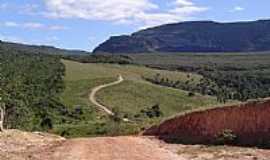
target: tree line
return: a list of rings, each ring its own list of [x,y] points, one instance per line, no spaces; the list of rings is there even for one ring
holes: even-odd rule
[[[246,101],[249,99],[265,98],[270,96],[270,77],[267,71],[256,70],[243,72],[235,71],[221,71],[216,69],[215,67],[210,70],[201,70],[197,72],[203,76],[198,82],[194,82],[194,79],[188,77],[188,81],[178,81],[172,80],[159,74],[152,77],[144,77],[144,79],[152,83],[164,86],[176,88],[183,90],[189,91],[189,95],[192,96],[196,94],[194,93],[199,93],[203,95],[217,96],[217,101],[225,103],[229,100],[233,100]]]

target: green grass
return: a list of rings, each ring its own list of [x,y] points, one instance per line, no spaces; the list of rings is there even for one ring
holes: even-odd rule
[[[93,63],[85,64],[80,63],[71,61],[63,60],[63,62],[66,66],[66,81],[75,81],[85,79],[96,79],[101,78],[116,77],[120,74],[125,77],[125,79],[137,81],[142,81],[142,76],[153,76],[159,73],[162,77],[166,77],[172,80],[180,80],[184,81],[188,80],[188,75],[192,77],[194,80],[198,80],[202,77],[201,76],[197,74],[195,74],[180,72],[161,70],[153,69],[142,66],[130,65],[107,64],[97,64]]]
[[[61,97],[62,102],[69,106],[80,105],[91,105],[91,104],[88,99],[89,94],[92,88],[94,88],[94,87],[102,84],[109,83],[116,80],[116,78],[99,78],[95,79],[87,79],[72,81],[68,81],[66,80],[65,84],[66,88]]]
[[[215,98],[207,96],[203,96],[197,95],[193,97],[189,97],[187,92],[171,88],[140,82],[132,81],[128,80],[119,85],[104,89],[97,93],[98,102],[99,101],[107,106],[114,108],[116,108],[122,112],[130,114],[135,114],[140,113],[141,110],[159,104],[161,110],[164,114],[165,117],[170,116],[183,111],[190,110],[200,107],[214,105],[217,103]]]
[[[72,119],[66,121],[66,123],[55,126],[54,131],[55,133],[62,134],[67,137],[93,136],[108,135],[120,135],[133,134],[139,132],[141,128],[147,127],[153,123],[157,123],[164,118],[168,117],[183,111],[195,109],[194,108],[216,104],[215,98],[206,96],[197,95],[193,97],[189,97],[187,93],[183,91],[161,86],[155,85],[145,81],[142,77],[154,76],[158,73],[162,76],[175,80],[186,81],[190,77],[196,81],[200,81],[201,75],[178,72],[153,69],[141,66],[129,65],[105,64],[84,64],[72,61],[62,60],[66,67],[66,73],[65,80],[66,88],[60,99],[69,109],[72,114],[78,106],[82,109],[83,113],[75,116],[71,115]],[[103,104],[120,113],[120,116],[127,115],[136,122],[134,123],[114,122],[110,117],[101,111],[98,111],[96,107],[89,101],[89,93],[93,87],[115,81],[120,73],[124,77],[125,81],[121,84],[104,89],[97,93],[97,99]],[[140,114],[141,109],[146,109],[156,104],[160,104],[160,108],[164,115],[162,118],[155,118],[151,119],[141,115],[139,119],[133,119],[136,114]]]
[[[216,69],[238,71],[243,71],[262,70],[270,70],[270,52],[261,53],[204,53],[190,53],[158,54],[139,54],[129,55],[133,60],[133,62],[138,64],[151,66],[152,67],[156,67],[165,69],[176,70],[183,70],[196,69],[196,71],[207,66],[211,65],[215,65]]]

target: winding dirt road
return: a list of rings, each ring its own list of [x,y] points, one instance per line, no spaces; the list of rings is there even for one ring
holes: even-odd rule
[[[119,74],[118,80],[114,82],[111,83],[98,86],[93,89],[92,90],[89,96],[89,100],[95,105],[105,112],[110,115],[114,115],[114,113],[107,107],[101,104],[97,101],[95,96],[97,92],[101,90],[102,89],[113,86],[119,84],[124,81],[123,77],[120,75]]]

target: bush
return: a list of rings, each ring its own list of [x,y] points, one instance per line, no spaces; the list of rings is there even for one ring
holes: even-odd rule
[[[195,95],[195,93],[193,92],[189,92],[188,95],[190,97],[194,97]]]
[[[218,134],[217,134],[216,138],[216,142],[214,142],[218,145],[231,145],[236,143],[237,136],[233,133],[233,131],[229,129],[226,129],[224,130]]]
[[[148,107],[145,111],[144,109],[142,110],[141,111],[142,114],[149,118],[158,118],[163,116],[163,114],[161,110],[160,109],[159,104],[157,104],[153,106],[149,108]]]

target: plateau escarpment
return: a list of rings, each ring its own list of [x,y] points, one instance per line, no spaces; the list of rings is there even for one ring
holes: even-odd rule
[[[227,23],[221,23],[210,21],[186,22],[164,25],[139,31],[131,35],[117,36],[112,37],[108,40],[97,47],[93,52],[97,54],[104,53],[136,53],[171,52],[236,52],[259,51],[265,51],[270,50],[270,20],[258,20],[260,21]]]
[[[269,147],[270,137],[270,99],[266,99],[262,101],[249,102],[244,104],[225,107],[220,108],[220,107],[203,111],[199,111],[190,113],[183,115],[177,117],[163,122],[161,125],[152,127],[144,132],[144,135],[156,136],[167,141],[172,142],[177,142],[191,144],[213,144],[217,143],[221,138],[226,141],[226,138],[230,138],[232,144],[247,146],[256,146]]]

